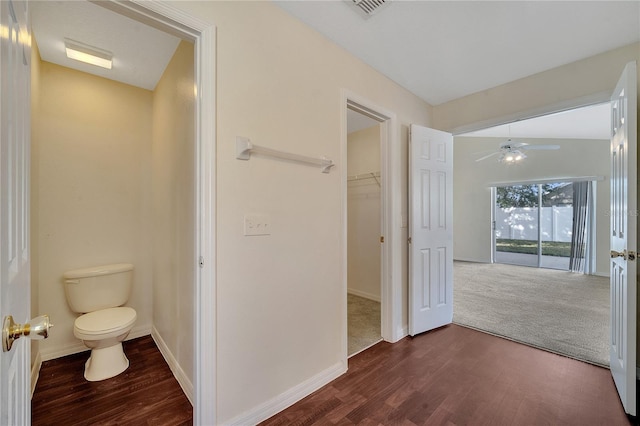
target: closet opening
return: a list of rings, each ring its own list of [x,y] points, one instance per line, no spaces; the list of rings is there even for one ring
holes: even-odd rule
[[[347,318],[348,327],[347,356],[351,357],[382,340],[381,321],[382,283],[382,253],[383,189],[381,167],[381,143],[384,137],[384,127],[381,123],[384,119],[347,102],[347,180],[346,184],[347,202]]]

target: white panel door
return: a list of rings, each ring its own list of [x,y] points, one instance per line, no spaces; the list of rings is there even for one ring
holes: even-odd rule
[[[29,282],[29,194],[30,88],[30,32],[26,1],[2,0],[0,4],[0,214],[0,319],[11,314],[17,323],[29,322],[30,299]],[[0,425],[30,425],[30,340],[25,338],[15,341],[10,351],[0,353]]]
[[[453,187],[452,183],[453,169],[453,139],[451,134],[411,124],[409,159],[409,222],[410,234],[409,257],[409,335],[415,335],[451,323],[453,316],[453,262],[452,205]]]
[[[612,375],[626,413],[636,415],[636,270],[635,253],[637,249],[637,194],[637,82],[636,65],[634,61],[626,66],[611,99],[612,121],[611,156],[611,240],[610,289],[611,311],[610,362]]]

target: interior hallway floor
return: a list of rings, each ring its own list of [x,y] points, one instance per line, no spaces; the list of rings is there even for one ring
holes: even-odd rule
[[[89,351],[44,362],[40,371],[40,375],[32,400],[32,425],[156,425],[171,426],[192,425],[193,411],[192,407],[150,335],[124,342],[124,351],[130,362],[129,368],[123,373],[113,378],[96,382],[88,382],[83,378],[84,365],[89,356]]]
[[[396,343],[381,342],[349,359],[349,369],[345,374],[285,410],[265,421],[261,425],[323,425],[327,424],[412,425],[631,425],[620,402],[609,370],[453,324],[413,337],[407,337]]]

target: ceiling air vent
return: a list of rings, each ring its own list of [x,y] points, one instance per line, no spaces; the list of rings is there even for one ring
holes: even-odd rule
[[[353,6],[358,12],[360,14],[366,18],[371,17],[390,4],[392,0],[345,0]]]

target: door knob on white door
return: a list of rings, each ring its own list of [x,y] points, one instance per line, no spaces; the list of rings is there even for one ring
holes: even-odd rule
[[[49,330],[54,325],[50,323],[49,315],[42,315],[33,319],[29,322],[25,324],[16,324],[11,316],[5,316],[3,323],[2,337],[3,351],[8,352],[11,348],[14,341],[22,336],[26,336],[33,340],[38,340],[48,338]]]
[[[625,259],[626,260],[634,261],[636,258],[636,253],[635,251],[631,251],[623,250],[622,252],[614,251],[616,250],[611,250],[610,254],[611,258],[621,257]]]

